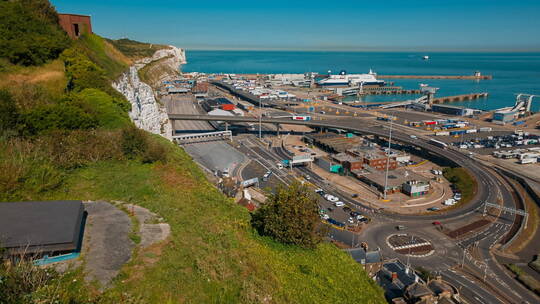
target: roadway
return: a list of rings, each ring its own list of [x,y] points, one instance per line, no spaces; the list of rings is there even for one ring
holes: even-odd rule
[[[455,219],[471,215],[481,209],[484,202],[500,202],[509,207],[515,207],[514,200],[510,191],[496,176],[496,175],[479,162],[451,148],[444,149],[429,143],[427,139],[420,137],[411,139],[410,135],[395,129],[391,132],[393,140],[421,148],[469,170],[476,179],[478,183],[477,193],[471,202],[462,208],[449,211],[445,213],[426,215],[412,215],[384,214],[382,218],[387,222],[382,224],[387,234],[397,222],[410,223],[419,223],[418,231],[434,220]],[[494,259],[490,250],[504,235],[509,230],[501,228],[513,221],[513,216],[503,214],[481,234],[475,235],[473,239],[463,241],[458,244],[454,243],[448,248],[443,247],[448,254],[438,255],[427,265],[446,265],[450,267],[436,268],[455,281],[462,280],[448,273],[453,266],[440,261],[452,261],[459,260],[459,251],[464,252],[472,244],[477,244],[480,254],[480,260],[469,258],[464,259],[467,266],[479,273],[484,273],[489,280],[490,285],[499,291],[499,297],[509,296],[521,303],[537,303],[539,299],[510,276]],[[290,119],[276,118],[262,118],[262,123],[304,125],[321,129],[329,128],[340,129],[388,138],[390,132],[386,126],[366,126],[353,118],[343,118],[339,120],[326,120],[294,121]],[[241,117],[169,114],[169,120],[193,120],[243,122],[259,122],[259,117]],[[319,180],[310,170],[302,169],[304,174],[309,174],[316,184],[327,187],[323,180]],[[473,299],[482,293],[473,286],[468,292],[473,295]],[[347,202],[369,211],[371,206],[355,202]],[[371,244],[380,244],[385,238],[376,237]],[[416,262],[420,265],[426,265],[426,259],[421,259]],[[505,301],[492,299],[489,303],[500,303]],[[431,239],[436,241],[442,237],[440,235]],[[481,301],[474,301],[478,303],[486,303]],[[349,244],[354,241],[348,240]]]

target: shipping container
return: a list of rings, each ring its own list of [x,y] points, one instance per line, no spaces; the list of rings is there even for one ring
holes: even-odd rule
[[[450,132],[446,131],[442,131],[440,132],[436,132],[435,135],[438,136],[446,136],[450,135]]]
[[[481,132],[488,132],[492,131],[492,128],[490,127],[483,127],[478,130]]]
[[[477,129],[469,129],[467,130],[466,131],[467,134],[473,133],[477,133]]]
[[[424,121],[424,124],[427,125],[436,125],[437,124],[436,121]]]

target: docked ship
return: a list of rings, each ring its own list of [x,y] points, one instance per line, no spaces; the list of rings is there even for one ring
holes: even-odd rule
[[[370,69],[369,73],[365,74],[347,74],[346,71],[342,71],[337,75],[330,75],[326,78],[317,81],[318,86],[358,86],[362,85],[379,86],[385,86],[385,80],[378,80],[375,73]]]

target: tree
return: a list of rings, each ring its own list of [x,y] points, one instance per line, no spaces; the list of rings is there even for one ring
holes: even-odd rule
[[[314,248],[322,239],[322,232],[320,229],[320,219],[318,213],[318,206],[317,199],[312,195],[307,186],[296,182],[287,188],[281,187],[274,193],[269,196],[268,202],[254,213],[251,221],[254,228],[256,228],[259,234],[269,236],[283,243],[290,244],[294,244],[306,248]]]

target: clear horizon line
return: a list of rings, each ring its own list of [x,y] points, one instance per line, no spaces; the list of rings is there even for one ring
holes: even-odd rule
[[[366,49],[326,49],[304,48],[229,48],[225,47],[221,48],[195,47],[186,47],[178,46],[188,51],[277,51],[310,52],[385,52],[394,53],[399,52],[422,53],[496,53],[540,53],[540,48],[536,49],[477,49],[417,49],[386,49],[382,48]]]

